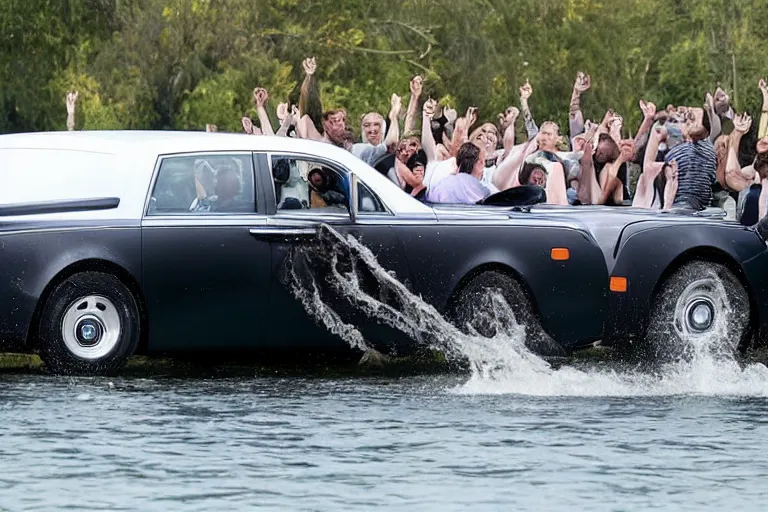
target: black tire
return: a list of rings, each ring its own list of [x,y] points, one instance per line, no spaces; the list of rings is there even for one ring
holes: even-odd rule
[[[747,341],[751,326],[751,313],[748,292],[736,276],[725,266],[717,263],[704,261],[692,261],[680,267],[664,281],[652,304],[646,339],[649,356],[656,362],[669,362],[689,359],[699,351],[707,350],[710,355],[732,357],[738,354]],[[707,310],[707,302],[714,308],[711,328],[697,331],[693,313],[698,304]]]
[[[519,282],[509,275],[498,271],[485,271],[474,277],[461,288],[453,301],[450,314],[453,321],[458,328],[468,332],[470,327],[486,338],[497,335],[497,326],[500,319],[496,313],[492,298],[494,292],[500,293],[510,308],[517,323],[525,327],[525,345],[532,351],[542,356],[550,357],[567,355],[566,351],[545,332],[526,292]]]
[[[132,293],[118,278],[111,274],[91,271],[74,274],[53,289],[43,308],[39,326],[37,345],[40,356],[48,372],[56,374],[101,375],[113,374],[123,366],[128,358],[135,352],[140,340],[140,318],[138,305]],[[81,344],[74,333],[78,325],[92,332],[101,332],[103,336],[94,344]],[[66,329],[70,334],[65,337],[65,321],[70,328]]]

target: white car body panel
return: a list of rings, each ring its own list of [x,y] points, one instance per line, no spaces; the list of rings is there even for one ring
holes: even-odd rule
[[[246,152],[289,153],[329,159],[351,171],[374,192],[394,215],[435,217],[433,209],[405,193],[387,178],[349,152],[327,143],[284,137],[221,133],[154,131],[83,131],[79,132],[47,132],[0,135],[0,206],[28,202],[84,199],[100,197],[120,197],[120,205],[117,209],[35,215],[39,219],[107,219],[140,220],[143,215],[151,183],[159,158],[177,154],[240,151]]]

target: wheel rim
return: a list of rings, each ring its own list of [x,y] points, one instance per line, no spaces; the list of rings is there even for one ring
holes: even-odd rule
[[[118,343],[121,332],[121,326],[119,314],[113,303],[105,297],[97,295],[90,295],[78,299],[70,304],[63,318],[61,327],[62,337],[67,348],[73,355],[82,359],[93,360],[102,358],[109,354]]]
[[[714,331],[723,314],[723,306],[718,298],[717,284],[713,278],[706,277],[696,280],[688,285],[679,296],[675,306],[674,321],[674,327],[678,334],[685,337],[705,335]]]

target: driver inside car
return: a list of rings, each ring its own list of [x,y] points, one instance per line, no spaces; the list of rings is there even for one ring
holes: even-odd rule
[[[250,212],[254,206],[240,197],[241,183],[237,170],[233,164],[227,162],[217,166],[214,189],[214,193],[210,194],[200,178],[195,177],[197,196],[190,207],[190,211],[203,212]]]

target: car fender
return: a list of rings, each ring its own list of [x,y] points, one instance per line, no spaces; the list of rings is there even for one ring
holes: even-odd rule
[[[57,276],[68,269],[76,270],[109,270],[120,269],[138,284],[141,278],[140,229],[84,228],[72,228],[61,230],[42,230],[0,234],[0,245],[7,263],[0,268],[0,308],[8,313],[0,318],[0,339],[11,346],[26,343],[40,301],[50,290]]]
[[[543,328],[557,341],[567,347],[601,338],[607,307],[608,272],[601,250],[587,232],[567,227],[511,225],[476,225],[471,227],[459,224],[445,224],[438,227],[396,226],[396,230],[408,252],[408,258],[413,277],[413,289],[441,311],[448,312],[454,296],[467,281],[485,269],[505,270],[520,280],[530,294],[541,319]],[[552,247],[567,247],[570,252],[568,261],[554,261],[551,256]]]
[[[627,279],[627,292],[612,291],[610,295],[608,338],[614,341],[642,337],[645,333],[654,296],[659,290],[667,276],[686,262],[695,259],[703,259],[724,264],[730,268],[747,288],[754,313],[754,320],[762,324],[768,316],[765,291],[762,284],[768,279],[766,246],[753,231],[734,224],[705,222],[700,223],[660,224],[653,222],[639,222],[628,227],[617,245],[615,262],[611,271],[611,277],[623,277]]]

